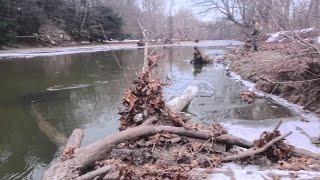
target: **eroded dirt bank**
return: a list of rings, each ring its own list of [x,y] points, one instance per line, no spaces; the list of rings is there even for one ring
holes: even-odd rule
[[[303,48],[296,44],[292,43],[263,43],[258,52],[247,51],[242,48],[235,50],[224,58],[231,61],[230,69],[244,78],[257,84],[257,88],[267,93],[278,95],[292,102],[303,106],[307,109],[320,114],[320,59],[319,54]]]

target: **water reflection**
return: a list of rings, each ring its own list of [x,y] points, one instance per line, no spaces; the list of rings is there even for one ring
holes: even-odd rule
[[[245,121],[249,120],[258,122],[260,120],[265,120],[270,119],[290,117],[295,115],[291,111],[284,107],[279,106],[271,102],[264,99],[256,99],[253,104],[249,104],[244,101],[243,100],[240,95],[240,92],[246,90],[244,86],[239,83],[228,77],[228,73],[222,64],[215,64],[213,65],[209,65],[203,68],[203,73],[198,74],[199,78],[208,82],[212,84],[213,90],[213,96],[209,97],[199,97],[193,100],[189,105],[188,112],[197,116],[196,120],[205,123],[209,124],[222,122],[227,121],[243,120]]]
[[[0,179],[20,179],[24,177],[30,178],[41,177],[42,170],[51,160],[58,149],[54,137],[57,131],[65,135],[68,136],[74,128],[86,128],[86,134],[85,144],[109,133],[116,131],[117,127],[117,108],[124,90],[128,85],[127,81],[124,77],[124,73],[128,77],[130,82],[134,78],[137,71],[141,66],[143,53],[139,51],[117,51],[115,53],[121,66],[126,68],[119,68],[118,64],[114,59],[114,55],[109,53],[79,54],[62,56],[40,57],[29,59],[19,59],[12,61],[1,61],[0,70],[0,80],[1,84],[0,93],[0,157],[1,161],[0,166]],[[50,126],[56,128],[56,132],[51,130]],[[34,109],[31,107],[36,107],[36,114]]]
[[[193,64],[193,68],[194,68],[193,74],[196,76],[201,73],[204,65],[202,64]]]
[[[0,80],[1,84],[0,95],[0,179],[19,179],[23,178],[32,179],[39,179],[45,167],[54,157],[63,136],[69,136],[73,129],[78,128],[85,129],[84,145],[118,130],[118,109],[123,93],[142,66],[143,50],[122,50],[113,52],[103,52],[88,54],[80,54],[46,57],[39,57],[28,59],[20,59],[0,62]],[[190,70],[182,61],[188,57],[188,48],[167,48],[163,51],[166,55],[161,61],[158,68],[160,78],[165,79],[170,71],[173,76],[182,63],[181,72],[186,73]]]

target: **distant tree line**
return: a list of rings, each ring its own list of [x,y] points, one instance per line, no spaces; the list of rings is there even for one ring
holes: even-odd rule
[[[150,32],[150,38],[163,40],[172,38],[182,40],[207,39],[221,39],[238,38],[246,34],[249,35],[252,27],[252,18],[258,18],[265,32],[269,32],[281,30],[299,29],[310,27],[320,27],[320,0],[186,0],[194,6],[197,6],[199,11],[213,18],[210,22],[208,16],[205,22],[200,20],[190,9],[179,9],[175,4],[175,0],[0,0],[0,45],[6,44],[17,41],[17,37],[22,36],[30,36],[41,33],[44,25],[49,24],[65,31],[75,41],[96,41],[108,39],[142,39],[142,34],[138,21]]]
[[[188,40],[201,39],[230,38],[231,33],[227,34],[226,31],[221,31],[220,27],[216,28],[212,23],[214,22],[204,22],[197,18],[190,9],[181,9],[175,4],[175,0],[100,0],[105,4],[111,7],[124,18],[124,27],[123,29],[126,34],[130,34],[130,37],[134,39],[138,39],[142,38],[141,30],[138,23],[138,19],[140,21],[144,28],[148,29],[150,34],[150,38],[163,40],[170,39]],[[190,0],[186,0],[186,4],[190,2]],[[229,29],[235,28],[233,27]]]
[[[121,30],[123,23],[123,19],[109,7],[90,0],[0,0],[0,44],[6,44],[14,42],[17,36],[30,36],[38,34],[40,27],[45,24],[51,23],[67,32],[75,41],[88,40],[101,40],[113,38],[116,39],[124,36]]]
[[[6,44],[17,41],[19,36],[31,36],[35,34],[41,35],[42,31],[44,25],[49,24],[57,27],[63,30],[71,36],[73,41],[95,41],[109,39],[141,39],[142,35],[138,20],[150,33],[150,38],[163,40],[168,39],[192,40],[197,39],[223,39],[232,37],[234,28],[230,23],[225,24],[223,20],[217,20],[210,22],[202,22],[188,9],[173,10],[177,8],[174,0],[0,0],[0,45]],[[228,30],[222,28],[227,28]]]

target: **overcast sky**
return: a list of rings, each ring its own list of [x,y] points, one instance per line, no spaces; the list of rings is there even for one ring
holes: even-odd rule
[[[199,13],[203,10],[199,7],[195,7],[193,4],[192,0],[174,0],[174,11],[176,12],[180,9],[186,9],[192,11],[195,16],[204,21],[208,21],[212,20],[214,16],[206,15]],[[171,0],[163,0],[166,1],[167,7],[169,8]]]
[[[183,7],[184,8],[191,7],[191,4],[189,0],[175,0],[175,3],[177,7]]]
[[[209,21],[211,19],[209,15],[205,15],[200,13],[201,11],[202,10],[198,7],[194,7],[193,2],[192,4],[191,0],[175,0],[175,9],[177,10],[181,8],[188,9],[194,13],[198,18],[203,20],[205,21]]]

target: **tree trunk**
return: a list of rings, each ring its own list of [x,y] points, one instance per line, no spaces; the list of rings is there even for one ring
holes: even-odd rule
[[[291,0],[285,0],[284,5],[284,25],[285,29],[288,29],[290,25],[290,12]]]

